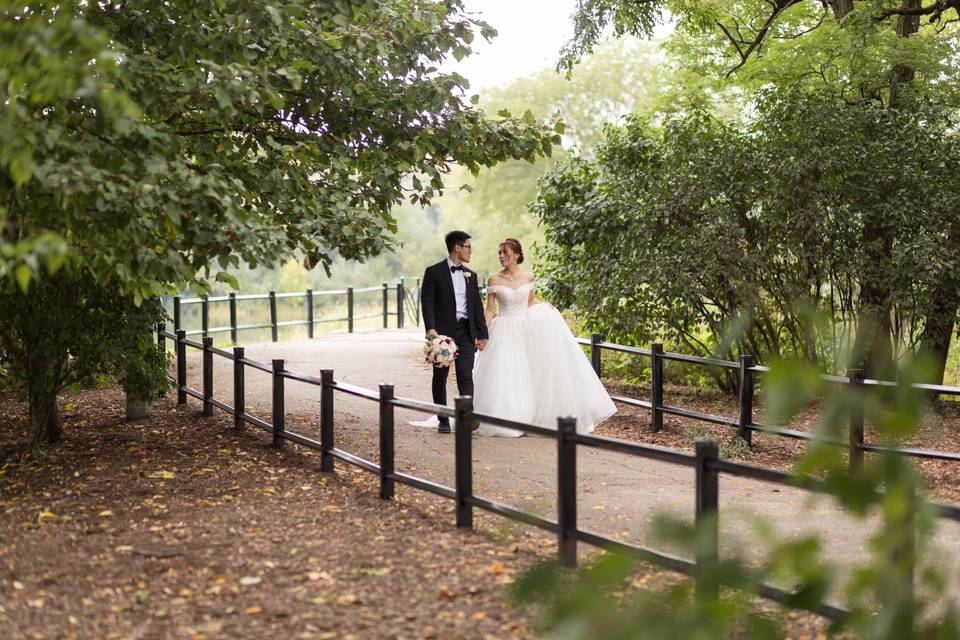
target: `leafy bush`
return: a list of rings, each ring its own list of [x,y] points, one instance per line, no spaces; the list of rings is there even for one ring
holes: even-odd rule
[[[924,397],[907,383],[928,376],[927,366],[908,361],[900,369],[898,387],[866,396],[848,390],[827,395],[818,369],[806,365],[777,363],[765,378],[769,420],[779,424],[815,396],[828,395],[818,435],[794,469],[798,482],[811,475],[822,477],[829,494],[846,514],[861,521],[879,514],[881,527],[868,541],[869,561],[852,569],[844,589],[836,588],[842,576],[819,556],[820,541],[814,536],[777,542],[770,527],[758,522],[756,535],[764,537],[771,549],[758,566],[738,557],[723,557],[717,565],[705,567],[704,577],[727,587],[719,600],[694,597],[692,581],[682,579],[648,587],[635,585],[637,573],[650,569],[623,555],[607,554],[574,574],[551,562],[536,567],[517,583],[514,593],[519,603],[542,605],[540,621],[544,629],[566,639],[619,638],[779,638],[779,624],[755,604],[761,583],[787,582],[793,594],[786,608],[813,610],[831,592],[844,592],[850,615],[834,624],[833,629],[876,640],[960,637],[956,604],[943,601],[944,585],[953,584],[938,556],[928,553],[936,522],[932,508],[922,500],[922,481],[908,458],[886,453],[870,454],[859,473],[849,474],[845,452],[825,439],[843,437],[852,415],[862,414],[884,444],[895,445],[913,436],[924,407]],[[681,547],[694,557],[710,544],[711,522],[699,529],[667,517],[659,517],[655,528],[660,539]]]

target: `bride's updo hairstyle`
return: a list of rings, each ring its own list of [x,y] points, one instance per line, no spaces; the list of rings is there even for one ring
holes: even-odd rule
[[[520,264],[524,262],[524,256],[521,244],[517,239],[511,238],[507,238],[499,244],[500,248],[505,246],[510,248],[517,257],[517,263]]]

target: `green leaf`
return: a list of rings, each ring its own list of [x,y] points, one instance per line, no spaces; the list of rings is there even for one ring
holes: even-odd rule
[[[15,269],[15,279],[20,290],[23,294],[27,294],[29,289],[30,283],[34,272],[26,264],[20,264]]]
[[[237,278],[233,275],[228,272],[220,271],[215,275],[215,280],[218,282],[222,282],[228,284],[235,290],[239,290],[240,286]]]

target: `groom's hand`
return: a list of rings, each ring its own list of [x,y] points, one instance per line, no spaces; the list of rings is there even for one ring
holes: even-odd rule
[[[429,338],[434,338],[438,336],[438,334],[436,330],[432,329],[426,332],[426,337]]]
[[[478,339],[476,342],[476,347],[478,351],[483,351],[487,344],[487,340],[485,339]]]

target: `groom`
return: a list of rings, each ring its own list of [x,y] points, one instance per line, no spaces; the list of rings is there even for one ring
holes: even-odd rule
[[[421,290],[421,305],[427,338],[443,335],[453,338],[457,345],[458,354],[454,362],[459,395],[473,395],[473,369],[476,350],[482,351],[486,345],[488,336],[476,273],[462,266],[470,261],[472,246],[469,234],[456,230],[447,234],[445,238],[448,255],[446,259],[427,268],[424,273]],[[432,383],[433,400],[435,404],[446,405],[446,383],[450,367],[434,367]],[[449,417],[439,416],[438,433],[451,433]]]

